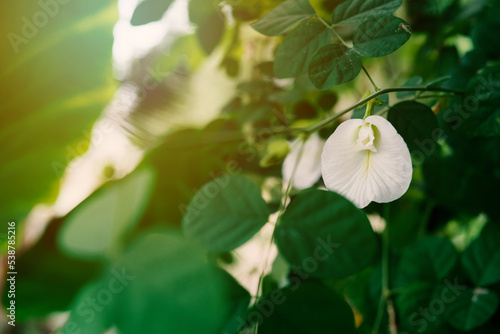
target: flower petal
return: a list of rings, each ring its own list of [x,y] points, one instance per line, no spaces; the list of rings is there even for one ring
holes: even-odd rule
[[[354,119],[343,122],[326,142],[322,156],[322,174],[326,187],[343,195],[361,208],[365,207],[372,201],[383,203],[392,201],[402,196],[407,190],[411,181],[412,171],[411,159],[408,148],[402,138],[387,120],[379,116],[370,116],[364,120]],[[367,123],[374,125],[374,144],[376,151],[368,149],[362,150],[356,149],[361,126]]]
[[[303,145],[300,138],[296,139],[291,145],[291,150],[283,162],[282,171],[284,184],[288,184],[292,176],[294,168],[300,153],[302,144],[303,146],[301,158],[297,165],[297,169],[293,178],[293,185],[295,188],[300,190],[308,188],[312,186],[318,181],[321,176],[321,154],[325,141],[321,139],[317,133],[313,133],[306,141]]]

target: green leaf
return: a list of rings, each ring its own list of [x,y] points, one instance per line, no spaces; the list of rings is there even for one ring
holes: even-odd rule
[[[491,65],[483,68],[469,82],[462,102],[461,108],[456,108],[452,111],[460,117],[466,119],[460,130],[470,137],[492,137],[500,134],[500,94],[498,88],[500,85],[500,65]]]
[[[495,292],[482,288],[476,288],[464,291],[448,306],[445,313],[448,321],[455,328],[462,331],[469,331],[483,324],[494,315],[498,307],[498,297]]]
[[[275,231],[277,245],[280,251],[288,262],[313,276],[323,278],[344,278],[360,271],[372,263],[376,250],[376,242],[375,235],[365,214],[346,199],[337,193],[318,190],[310,190],[301,193],[290,203]]]
[[[227,174],[206,184],[198,191],[189,204],[182,221],[183,228],[187,236],[199,243],[206,249],[212,252],[218,252],[229,251],[241,245],[252,237],[268,221],[269,211],[266,203],[262,198],[258,187],[246,177],[239,175],[231,175]]]
[[[444,286],[421,281],[417,281],[404,287],[397,297],[396,302],[398,312],[402,320],[402,324],[414,333],[432,333],[444,323],[445,317],[443,312],[439,313],[430,313],[429,310],[431,303],[435,300],[440,301],[440,293],[444,287]]]
[[[308,65],[315,52],[321,47],[329,43],[331,37],[330,32],[320,21],[307,21],[302,23],[288,34],[286,36],[284,40],[277,50],[274,62],[274,73],[277,78],[285,78],[296,77],[307,72]]]
[[[402,0],[350,0],[342,3],[335,8],[332,17],[332,22],[336,25],[353,25],[355,26],[365,21],[373,18],[392,14],[397,9],[401,6]]]
[[[419,86],[421,85],[423,81],[422,77],[418,76],[415,76],[410,78],[400,87],[412,87]],[[401,91],[396,93],[396,98],[401,99],[408,97],[415,96],[417,92],[415,91]]]
[[[450,240],[442,237],[426,237],[416,241],[416,242],[405,249],[402,256],[400,264],[398,282],[400,286],[404,286],[413,282],[420,281],[430,282],[431,283],[440,281],[446,277],[458,261],[458,255]]]
[[[168,9],[173,2],[173,0],[144,0],[139,3],[135,9],[130,22],[132,26],[137,26],[142,25],[156,21],[160,20],[164,14]]]
[[[500,281],[500,249],[498,246],[500,243],[500,229],[489,223],[482,231],[480,236],[469,245],[464,252],[462,258],[462,264],[469,276],[476,285],[483,286],[493,284]]]
[[[154,172],[149,169],[140,169],[125,178],[105,187],[90,197],[69,214],[58,235],[58,242],[61,249],[70,255],[82,258],[105,258],[110,256],[120,249],[122,240],[126,233],[131,231],[139,220],[147,205],[151,194],[154,182]]]
[[[225,24],[222,12],[214,12],[200,23],[197,30],[197,34],[200,44],[202,48],[206,54],[210,54],[220,42],[222,38],[224,33]]]
[[[0,64],[0,79],[3,84],[0,94],[0,154],[2,161],[0,168],[0,183],[5,190],[0,195],[0,211],[4,220],[21,221],[36,203],[42,202],[51,203],[55,198],[59,179],[63,171],[73,158],[84,153],[89,143],[90,127],[113,96],[116,81],[112,76],[112,60],[113,28],[117,18],[116,2],[93,0],[80,3],[63,4],[56,1],[47,11],[42,10],[38,2],[19,0],[4,9],[0,4],[1,13],[10,13],[2,16],[2,28],[7,37],[0,39]],[[34,25],[33,14],[39,18],[48,17],[48,23],[40,27]]]
[[[289,286],[281,290],[274,290],[269,293],[265,300],[258,304],[254,312],[258,312],[264,316],[257,332],[266,334],[313,333],[325,333],[325,329],[330,328],[334,328],[339,333],[347,334],[352,333],[356,333],[354,317],[352,310],[346,301],[333,292],[331,289],[319,282],[311,281],[304,281],[300,282],[297,277],[293,277]],[[251,316],[250,321],[255,320]]]
[[[276,36],[284,33],[300,22],[312,17],[316,14],[314,9],[310,4],[308,0],[287,0],[276,7],[269,12],[259,20],[250,25],[256,30],[262,34],[269,36]]]
[[[384,16],[363,22],[354,33],[353,42],[353,47],[356,52],[365,57],[380,57],[385,56],[399,49],[411,36],[411,29],[407,22],[397,17],[391,16]]]
[[[196,334],[200,333],[219,334],[226,330],[231,333],[236,333],[238,324],[235,317],[243,317],[249,302],[249,295],[228,273],[208,262],[205,254],[199,252],[195,246],[187,241],[177,233],[171,232],[155,231],[139,238],[104,274],[98,282],[96,288],[89,288],[76,300],[67,327],[72,323],[80,325],[83,333],[91,333],[96,321],[104,327],[108,324],[115,324],[121,333],[177,333]],[[95,302],[91,307],[88,303],[89,297]]]
[[[343,45],[334,43],[324,46],[317,51],[310,62],[308,71],[310,79],[317,88],[322,89],[326,89],[352,80],[358,75],[362,67],[362,64],[360,56],[350,48]]]
[[[411,151],[413,152],[421,150],[422,145],[429,141],[434,143],[437,131],[440,129],[436,117],[430,108],[423,104],[413,101],[403,101],[390,108],[388,114],[388,119],[403,138]]]
[[[225,25],[224,16],[219,7],[211,1],[199,0],[190,0],[188,4],[188,12],[190,21],[197,26],[196,32],[200,45],[206,54],[210,54],[222,39],[224,32]]]

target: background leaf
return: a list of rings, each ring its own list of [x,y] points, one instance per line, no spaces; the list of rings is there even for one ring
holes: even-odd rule
[[[392,13],[401,6],[402,0],[348,0],[338,5],[335,9],[332,16],[332,22],[336,25],[357,25],[365,21],[375,17],[384,16]]]
[[[142,25],[156,21],[160,20],[164,14],[168,9],[174,0],[142,0],[135,9],[130,22],[132,26],[137,26]]]
[[[130,232],[139,220],[146,207],[153,189],[154,175],[152,169],[141,169],[123,179],[105,187],[76,208],[67,218],[58,236],[58,242],[61,248],[69,255],[84,258],[103,258],[111,256],[119,250],[121,242],[127,232]],[[92,240],[91,244],[87,240]]]
[[[422,150],[422,145],[426,145],[426,142],[431,141],[434,143],[439,137],[440,129],[435,115],[429,107],[423,104],[413,101],[403,101],[390,108],[388,114],[388,119],[398,132],[402,136],[411,152]]]
[[[470,289],[461,293],[454,302],[450,304],[446,311],[447,320],[452,326],[462,331],[469,331],[483,324],[494,314],[498,307],[498,297],[495,292],[481,288],[477,288],[473,289]]]
[[[401,87],[413,87],[417,86],[417,87],[421,85],[423,81],[423,78],[419,76],[414,76],[405,81]],[[397,98],[401,99],[412,96],[415,96],[417,92],[415,91],[401,91],[396,93]]]
[[[206,249],[212,252],[229,251],[239,246],[251,238],[267,222],[269,213],[266,203],[261,197],[259,188],[251,181],[242,175],[225,175],[206,184],[198,191],[189,204],[182,222],[185,233],[191,238],[199,243]]]
[[[358,28],[354,34],[353,41],[353,47],[356,52],[365,57],[380,57],[385,56],[395,51],[405,44],[411,35],[411,29],[408,24],[408,23],[401,19],[393,16],[384,16],[363,22]]]
[[[478,238],[471,243],[464,252],[462,258],[462,264],[472,281],[479,286],[486,286],[500,281],[500,250],[498,246],[500,243],[500,229],[492,224],[487,224]]]
[[[266,14],[260,20],[250,25],[256,30],[262,34],[269,36],[275,36],[283,34],[298,23],[315,15],[315,10],[310,4],[308,0],[286,0]]]
[[[277,50],[273,66],[276,77],[281,78],[286,78],[295,77],[307,72],[308,65],[315,52],[321,47],[329,43],[331,36],[325,25],[318,21],[307,21],[302,23],[290,32],[285,38]]]
[[[355,78],[361,70],[362,64],[360,56],[350,48],[340,44],[329,44],[319,49],[310,61],[308,71],[310,79],[317,88],[322,89],[326,89],[349,81]]]
[[[224,271],[207,262],[205,256],[177,233],[158,231],[141,237],[124,253],[122,257],[111,266],[97,283],[100,289],[94,296],[96,289],[90,289],[77,300],[67,326],[72,322],[86,325],[82,332],[88,332],[88,326],[94,326],[91,321],[84,321],[92,314],[100,324],[115,323],[123,334],[144,332],[153,333],[207,333],[220,334],[234,316],[242,316],[249,301],[249,294],[242,288]],[[101,312],[96,312],[86,302],[89,297],[94,299]],[[237,327],[233,326],[230,331],[235,332]],[[106,294],[111,297],[100,298]]]
[[[220,42],[224,33],[225,24],[224,15],[216,4],[210,1],[198,0],[190,0],[188,4],[189,20],[197,26],[196,34],[202,48],[206,54],[210,54]]]
[[[294,266],[298,266],[312,276],[324,278],[343,278],[358,272],[366,267],[371,263],[376,252],[376,246],[375,235],[365,214],[346,199],[337,193],[318,190],[311,190],[300,193],[289,205],[275,231],[277,245],[280,251],[288,262]]]
[[[261,326],[259,326],[259,333],[266,334],[283,334],[294,333],[298,334],[317,333],[323,333],[328,329],[333,328],[342,333],[356,333],[353,313],[347,302],[334,293],[331,289],[319,282],[311,281],[297,281],[295,277],[291,285],[281,290],[274,290],[255,308],[264,316]]]
[[[405,249],[403,253],[399,267],[398,285],[403,286],[416,281],[424,281],[432,283],[439,282],[445,278],[456,264],[458,260],[458,255],[449,239],[442,237],[437,237],[433,236],[420,239]]]
[[[1,39],[0,68],[0,79],[3,84],[0,93],[0,151],[3,161],[0,167],[0,185],[9,191],[0,193],[0,210],[3,220],[21,221],[36,203],[54,201],[57,183],[63,171],[72,159],[84,153],[89,145],[90,127],[113,95],[115,87],[112,71],[111,55],[113,38],[112,30],[117,18],[116,2],[92,0],[84,2],[74,1],[52,7],[53,17],[42,10],[38,2],[23,0],[13,4],[1,3],[1,12],[10,13],[2,18],[2,31],[17,36],[12,44],[9,38]],[[39,28],[32,23],[33,13],[39,13],[37,17],[47,17],[47,23]],[[24,16],[31,26],[23,21]]]

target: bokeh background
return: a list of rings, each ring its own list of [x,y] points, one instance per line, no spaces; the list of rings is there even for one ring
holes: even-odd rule
[[[282,291],[289,301],[266,316],[261,333],[370,333],[376,320],[381,282],[380,246],[365,271],[341,280],[304,280],[299,294],[282,288],[298,277],[269,241],[274,230],[268,223],[249,241],[234,251],[208,254],[184,238],[180,223],[192,198],[205,183],[228,174],[244,174],[259,186],[271,212],[278,210],[282,195],[281,164],[288,150],[279,145],[295,137],[281,129],[309,126],[359,101],[371,85],[365,76],[328,90],[317,90],[304,75],[295,79],[275,79],[272,70],[273,55],[283,38],[262,36],[249,25],[283,1],[277,0],[37,0],[3,1],[0,5],[0,238],[3,256],[1,282],[4,307],[10,302],[6,289],[8,222],[16,222],[16,327],[8,326],[6,312],[0,316],[0,332],[9,333],[232,333],[247,320],[249,300],[261,291]],[[452,107],[465,104],[459,95],[400,93],[384,97],[375,111],[385,115],[387,106],[406,99],[417,100],[432,109],[442,131],[412,149],[415,175],[409,192],[391,207],[391,272],[405,277],[395,279],[394,299],[400,333],[493,333],[500,328],[498,304],[500,261],[499,245],[500,127],[499,117],[500,3],[494,0],[405,0],[396,13],[412,26],[412,37],[402,48],[387,57],[365,59],[364,64],[379,87],[436,86],[472,93],[480,77],[492,84],[491,93],[472,115]],[[448,280],[469,288],[460,299],[464,307],[444,305],[446,310],[425,315],[418,310],[429,306],[444,285],[439,269],[445,267]],[[478,261],[477,273],[485,266],[493,278],[482,282],[464,268],[462,254],[470,246]],[[385,223],[383,206],[374,203],[365,209],[380,244]],[[310,0],[317,13],[327,21],[340,0]],[[321,137],[327,138],[341,121],[365,113],[358,109],[319,131]],[[384,314],[380,333],[388,333],[390,319]],[[348,40],[354,32],[340,27],[341,35]],[[485,296],[478,305],[469,303]],[[472,319],[464,325],[459,319]]]

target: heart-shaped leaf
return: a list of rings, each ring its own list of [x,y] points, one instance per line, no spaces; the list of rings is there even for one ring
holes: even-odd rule
[[[289,263],[313,276],[323,278],[343,278],[358,272],[370,264],[376,252],[376,242],[375,235],[365,214],[346,199],[337,193],[319,190],[310,190],[301,193],[292,201],[283,215],[280,222],[276,228],[276,242],[280,251]]]
[[[212,252],[218,252],[229,251],[239,246],[251,238],[268,221],[269,209],[261,196],[259,188],[251,181],[242,175],[225,175],[206,184],[197,192],[189,204],[182,222],[185,234],[200,244],[206,249]]]

